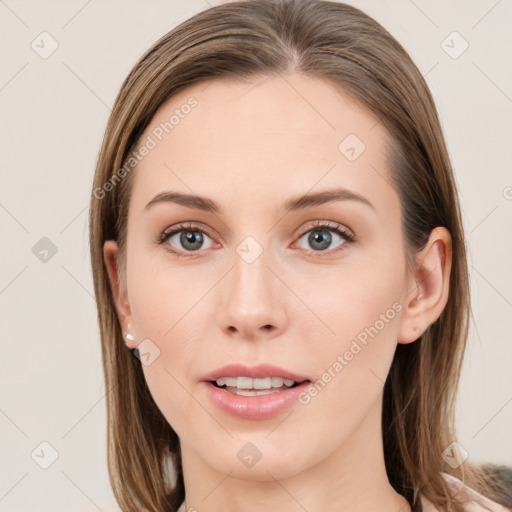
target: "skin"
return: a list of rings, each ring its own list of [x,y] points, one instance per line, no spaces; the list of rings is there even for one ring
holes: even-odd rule
[[[425,248],[416,255],[416,273],[407,275],[398,195],[391,186],[386,156],[387,132],[374,116],[345,94],[323,81],[293,73],[246,82],[218,81],[194,85],[174,96],[160,108],[141,140],[193,95],[199,103],[136,167],[128,218],[126,290],[120,287],[116,267],[118,249],[114,240],[105,242],[104,252],[121,326],[136,339],[125,344],[134,349],[147,337],[160,349],[160,356],[143,369],[152,397],[181,440],[187,506],[204,512],[223,511],[316,511],[409,511],[409,505],[388,483],[383,456],[381,422],[383,388],[397,343],[412,343],[438,318],[447,302],[452,243],[445,227],[433,230]],[[359,333],[377,321],[397,301],[402,308],[308,404],[295,403],[290,409],[269,420],[252,421],[231,417],[212,404],[200,380],[204,374],[234,361],[251,366],[264,361],[316,380],[346,351]],[[354,200],[337,201],[284,214],[283,205],[290,197],[344,186],[368,199],[375,209]],[[145,205],[161,191],[177,191],[205,196],[219,203],[224,212],[217,215],[172,203],[159,203],[144,212]],[[153,243],[167,229],[189,220],[205,231],[203,246],[181,245],[179,234],[161,245]],[[323,252],[310,238],[316,220],[347,228],[358,240],[352,245],[331,230],[332,242]],[[341,141],[352,132],[366,145],[366,150],[351,163],[337,148]],[[235,250],[250,235],[262,246],[263,253],[249,265]],[[251,469],[240,462],[236,453],[249,441],[263,454]],[[179,258],[165,250],[165,243],[184,255]]]

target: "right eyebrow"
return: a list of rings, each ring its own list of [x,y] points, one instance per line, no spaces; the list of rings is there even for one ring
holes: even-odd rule
[[[145,210],[149,210],[154,204],[171,202],[190,208],[198,209],[204,211],[216,214],[220,213],[223,211],[217,203],[210,199],[195,195],[186,194],[178,192],[165,191],[157,195],[145,206]]]

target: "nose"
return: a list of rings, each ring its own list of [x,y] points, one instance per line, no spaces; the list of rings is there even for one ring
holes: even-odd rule
[[[248,340],[255,340],[276,337],[286,329],[287,316],[285,311],[284,298],[284,286],[269,266],[269,262],[265,250],[261,255],[253,261],[247,260],[237,253],[234,254],[232,269],[226,277],[222,286],[218,315],[221,329],[230,336]]]

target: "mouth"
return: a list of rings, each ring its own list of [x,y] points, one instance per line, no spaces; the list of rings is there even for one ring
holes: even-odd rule
[[[203,376],[201,380],[205,386],[205,391],[210,401],[223,412],[240,419],[249,420],[266,420],[281,414],[298,402],[299,395],[310,385],[313,379],[269,364],[262,364],[253,367],[249,367],[239,364],[230,364]]]
[[[222,377],[209,382],[217,388],[223,389],[230,393],[240,396],[258,396],[281,392],[292,389],[305,382],[310,382],[306,380],[300,382],[289,379],[278,377],[254,378],[248,377],[239,376],[235,377]]]

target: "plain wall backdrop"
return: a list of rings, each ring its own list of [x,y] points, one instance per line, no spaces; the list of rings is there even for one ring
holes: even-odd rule
[[[48,1],[0,0],[0,37],[3,57],[0,69],[1,153],[0,224],[1,228],[0,321],[2,352],[0,360],[0,511],[118,511],[109,483],[106,464],[106,430],[105,393],[88,245],[88,207],[96,158],[110,110],[120,85],[140,55],[162,35],[193,14],[221,2],[197,0],[149,1],[94,0]],[[454,168],[461,198],[469,253],[474,318],[472,322],[457,408],[459,441],[472,460],[512,465],[512,241],[512,50],[512,1],[506,0],[442,1],[411,0],[356,0],[348,2],[373,16],[403,44],[425,76],[438,107]]]

